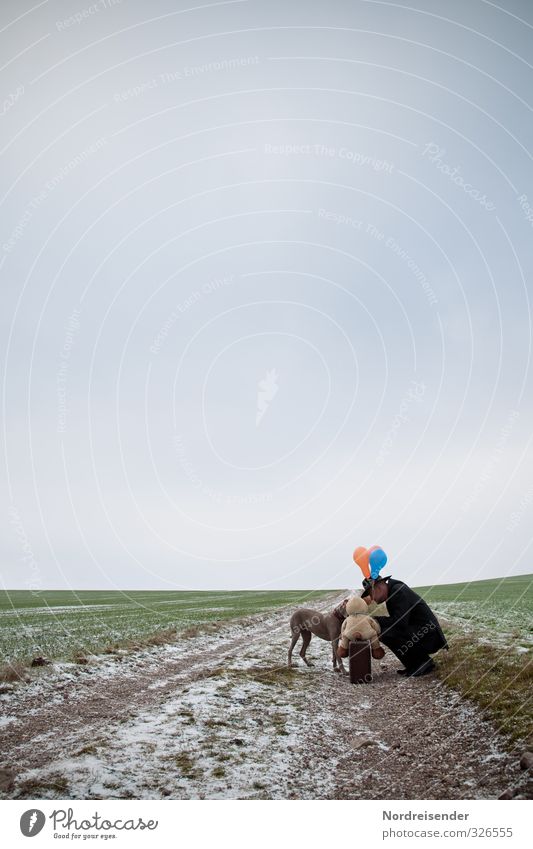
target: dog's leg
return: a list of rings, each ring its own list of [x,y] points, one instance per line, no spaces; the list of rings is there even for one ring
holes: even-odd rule
[[[338,658],[336,653],[338,644],[338,639],[334,639],[331,644],[332,645],[332,649],[333,671],[341,673],[341,669],[339,668],[338,664],[342,665],[342,661]]]
[[[303,644],[300,651],[300,655],[306,664],[306,665],[310,667],[314,664],[307,660],[306,655],[306,651],[308,647],[311,640],[311,635],[312,637],[311,631],[305,630],[301,630]]]
[[[295,646],[299,638],[301,633],[299,629],[293,629],[293,633],[290,645],[288,652],[288,666],[289,668],[295,665],[292,660],[292,653]]]
[[[337,650],[339,642],[339,638],[338,638],[334,640],[333,639],[332,643],[334,663],[334,671],[341,673],[346,676],[346,670],[343,664],[342,658],[337,655]],[[335,667],[335,661],[336,661],[339,667]]]

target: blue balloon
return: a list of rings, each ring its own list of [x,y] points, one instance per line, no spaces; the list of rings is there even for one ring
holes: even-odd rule
[[[379,576],[380,570],[386,565],[387,561],[387,556],[382,549],[376,549],[371,552],[369,559],[369,563],[371,571],[371,578],[376,580]]]

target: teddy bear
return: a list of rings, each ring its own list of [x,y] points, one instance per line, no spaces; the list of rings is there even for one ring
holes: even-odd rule
[[[373,657],[377,659],[383,658],[385,653],[379,642],[379,637],[381,629],[377,621],[367,614],[368,607],[365,601],[359,596],[355,596],[348,599],[346,609],[347,616],[342,625],[337,652],[339,657],[346,657],[348,653],[349,642],[356,639],[369,640],[371,644],[371,652]]]

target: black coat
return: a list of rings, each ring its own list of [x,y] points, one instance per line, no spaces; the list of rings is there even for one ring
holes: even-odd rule
[[[408,666],[410,661],[423,654],[428,655],[448,646],[441,628],[435,615],[425,601],[409,587],[399,580],[388,579],[389,594],[386,603],[390,616],[375,616],[382,630],[380,641],[388,647]]]

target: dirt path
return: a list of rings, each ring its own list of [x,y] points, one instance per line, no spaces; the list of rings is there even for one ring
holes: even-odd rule
[[[6,689],[1,693],[0,750],[4,798],[496,798],[510,786],[522,795],[526,780],[513,756],[506,753],[503,742],[477,710],[430,676],[406,680],[395,672],[400,665],[389,651],[382,663],[374,663],[374,683],[356,686],[331,671],[330,645],[314,639],[308,654],[317,666],[285,669],[288,640],[288,612],[284,610],[227,625],[220,633],[138,653],[96,659],[84,668],[67,664],[42,670],[31,684]],[[336,598],[318,607],[328,610]]]

